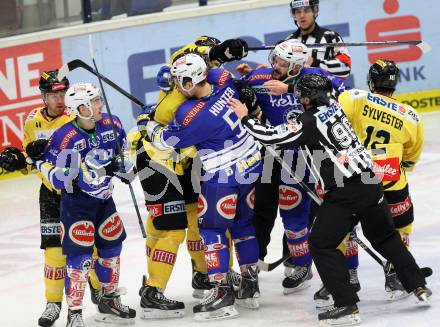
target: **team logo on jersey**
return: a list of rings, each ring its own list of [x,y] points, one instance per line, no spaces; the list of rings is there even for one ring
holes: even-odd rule
[[[252,210],[254,209],[255,201],[255,187],[251,192],[250,191],[246,197],[246,202],[248,205]]]
[[[205,254],[205,258],[207,266],[207,269],[215,269],[220,267],[220,262],[219,255],[218,251],[213,251],[211,252],[206,252]]]
[[[151,218],[152,219],[154,219],[159,216],[163,215],[163,205],[161,204],[156,204],[152,205],[148,205],[146,206],[147,210],[148,211]]]
[[[349,239],[345,243],[345,256],[348,257],[357,256],[358,254],[358,246],[356,242]]]
[[[299,231],[293,231],[286,229],[285,232],[286,237],[291,240],[296,239],[302,238],[302,237],[306,236],[308,232],[308,228],[307,227]]]
[[[51,267],[47,265],[45,265],[44,270],[44,276],[46,279],[55,280],[60,280],[65,278],[66,274],[66,268],[64,267]]]
[[[400,180],[400,174],[399,157],[392,157],[394,158],[389,158],[381,160],[374,160],[374,165],[373,169],[378,179],[385,182],[398,181]]]
[[[176,255],[175,253],[162,250],[155,249],[153,253],[152,261],[159,262],[171,265],[175,265],[174,264],[176,260]]]
[[[185,212],[185,202],[183,201],[171,201],[173,202],[164,203],[163,206],[163,213],[166,214],[174,214],[181,213]]]
[[[286,185],[280,185],[279,190],[279,208],[283,210],[289,210],[294,208],[298,206],[302,200],[302,196],[301,192],[294,188]]]
[[[188,251],[203,251],[204,249],[204,245],[202,241],[201,240],[195,241],[191,241],[187,240],[187,245]]]
[[[219,199],[216,205],[217,212],[224,218],[227,219],[234,219],[236,214],[237,198],[238,198],[237,194],[230,194]]]
[[[291,254],[294,258],[298,258],[306,255],[309,254],[309,248],[308,241],[307,239],[302,242],[298,244],[292,244],[288,243],[289,250]]]
[[[108,241],[113,241],[119,238],[121,235],[123,231],[123,224],[121,219],[117,213],[115,213],[109,217],[100,225],[98,229],[98,233],[100,237]]]
[[[95,227],[93,223],[89,221],[82,220],[75,223],[70,226],[69,231],[69,236],[73,242],[79,245],[88,247],[89,246],[93,246],[94,242]]]
[[[198,216],[200,217],[204,215],[206,213],[207,209],[207,202],[204,196],[200,194],[198,200],[198,204],[197,208]]]
[[[411,209],[412,205],[412,203],[410,197],[408,196],[404,201],[396,203],[389,204],[390,211],[393,218],[401,215]]]

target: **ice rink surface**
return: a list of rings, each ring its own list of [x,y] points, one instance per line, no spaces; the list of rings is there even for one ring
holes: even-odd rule
[[[366,254],[361,251],[359,274],[362,289],[359,294],[361,299],[359,306],[363,326],[386,327],[397,327],[440,326],[440,164],[440,113],[423,114],[425,126],[425,148],[421,159],[414,172],[410,174],[410,188],[415,208],[415,218],[414,231],[411,237],[411,249],[420,265],[433,267],[434,273],[428,280],[428,286],[433,290],[432,307],[425,309],[416,306],[413,296],[397,302],[387,302],[385,298],[383,270]],[[40,249],[38,196],[39,180],[35,175],[12,180],[0,182],[0,305],[1,311],[0,326],[15,327],[37,326],[37,320],[45,306],[43,283],[43,253]],[[240,316],[233,320],[197,324],[192,317],[192,306],[198,302],[191,297],[191,266],[186,247],[182,244],[174,271],[165,294],[171,298],[184,301],[186,306],[186,317],[177,320],[147,321],[137,318],[136,326],[176,326],[182,327],[202,324],[220,326],[292,326],[296,327],[317,326],[317,314],[313,301],[313,294],[320,286],[320,279],[315,270],[311,288],[286,296],[282,294],[283,271],[282,266],[272,272],[260,274],[260,310],[254,311],[238,308]],[[122,256],[121,285],[127,288],[128,294],[123,297],[123,302],[139,310],[139,298],[138,293],[142,276],[146,271],[145,249],[127,186],[116,183],[114,198],[127,230],[128,237],[124,244]],[[272,234],[273,239],[266,260],[272,262],[281,255],[282,226],[279,218]],[[96,311],[91,301],[87,289],[84,312],[86,326],[103,326],[92,319]],[[134,184],[142,215],[146,217],[140,185],[137,179]],[[63,303],[62,314],[55,326],[66,326],[66,304]]]

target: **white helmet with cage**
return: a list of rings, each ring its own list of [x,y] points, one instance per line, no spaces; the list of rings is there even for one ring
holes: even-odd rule
[[[208,69],[207,65],[205,61],[200,55],[189,53],[176,60],[173,64],[170,71],[172,75],[183,90],[190,94],[191,90],[199,83],[207,78]],[[190,89],[185,89],[184,84],[189,81],[191,81],[193,85]]]
[[[90,83],[75,83],[69,87],[65,95],[65,104],[68,109],[71,113],[76,115],[81,118],[86,119],[92,119],[93,115],[91,100],[97,97],[100,97],[101,95],[100,89],[94,85]],[[90,112],[89,116],[82,116],[78,109],[80,105],[84,105]]]
[[[297,76],[302,68],[305,64],[307,60],[309,54],[307,46],[302,43],[296,39],[290,39],[277,44],[274,48],[269,55],[269,62],[273,67],[274,63],[275,57],[278,57],[283,60],[289,63],[289,66],[287,76],[290,78]],[[296,65],[302,66],[295,75],[290,74]]]

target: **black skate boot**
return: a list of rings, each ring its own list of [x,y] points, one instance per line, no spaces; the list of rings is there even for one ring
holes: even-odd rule
[[[319,314],[318,316],[319,322],[319,326],[345,326],[356,325],[360,324],[361,320],[359,316],[359,311],[356,305],[352,305],[354,306],[350,306],[336,307],[334,308]]]
[[[47,302],[46,307],[44,311],[38,321],[38,325],[44,327],[49,327],[53,325],[55,321],[59,318],[61,307],[61,303],[59,302]]]
[[[89,276],[88,281],[91,296],[91,300],[93,304],[98,305],[99,302],[103,294],[103,288],[99,289],[95,289],[92,285],[90,278]]]
[[[282,285],[284,288],[283,292],[285,295],[303,290],[311,285],[311,280],[313,276],[311,268],[311,265],[301,267],[303,266],[297,266],[291,275],[287,277],[283,280]]]
[[[85,327],[85,325],[82,316],[82,310],[70,310],[69,308],[68,312],[67,323],[66,327]]]
[[[95,318],[96,321],[108,323],[112,323],[124,325],[129,325],[135,323],[136,311],[121,303],[120,295],[115,292],[114,293],[102,295],[98,304],[98,310],[100,314]]]
[[[145,285],[145,275],[143,278],[143,285],[138,293],[141,297],[140,305],[141,307],[141,319],[155,319],[178,318],[183,317],[185,313],[185,306],[183,302],[176,301],[169,299],[165,297],[161,290],[155,287]]]
[[[192,284],[193,292],[192,296],[195,298],[202,299],[206,290],[209,290],[213,288],[213,285],[210,283],[209,278],[207,273],[197,272],[199,271],[193,271],[192,280]]]
[[[259,309],[259,304],[258,299],[260,296],[260,292],[258,282],[258,277],[257,266],[253,267],[248,267],[247,271],[243,272],[241,276],[240,286],[239,286],[238,290],[234,290],[235,298],[238,305],[250,309]]]
[[[314,299],[316,308],[322,310],[326,310],[332,307],[334,303],[333,297],[332,296],[328,291],[324,285],[322,285],[322,286],[314,295]]]
[[[357,273],[357,268],[353,268],[355,269],[348,269],[350,278],[350,283],[354,288],[356,292],[358,292],[362,289],[361,288]]]
[[[384,269],[385,275],[385,290],[387,294],[387,300],[392,301],[399,300],[408,297],[411,293],[407,293],[405,289],[398,278],[395,270],[393,266],[390,262],[387,262]]]
[[[431,306],[431,302],[430,302],[429,298],[432,294],[432,291],[428,288],[425,286],[421,287],[419,287],[415,290],[413,292],[414,294],[417,298],[418,299],[417,304],[424,306]]]
[[[193,307],[194,317],[195,321],[207,321],[214,320],[227,319],[232,318],[238,316],[238,313],[234,305],[235,298],[233,289],[231,285],[223,285],[218,284],[214,288],[210,290],[209,294],[197,305]]]

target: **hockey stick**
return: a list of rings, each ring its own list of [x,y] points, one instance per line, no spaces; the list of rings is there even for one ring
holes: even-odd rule
[[[330,43],[322,43],[304,44],[310,48],[333,47],[342,47],[363,46],[379,46],[402,45],[414,45],[418,47],[424,54],[428,52],[433,48],[427,43],[419,40],[409,41],[399,41],[393,40],[395,41],[378,41],[356,42]],[[267,50],[271,50],[275,48],[275,45],[266,45],[268,46],[263,46],[249,47],[248,50],[250,51]]]
[[[279,162],[281,166],[306,192],[318,205],[322,205],[322,200],[308,186],[308,185],[301,180],[294,174],[289,166],[273,148],[266,146],[266,150]],[[352,232],[350,237],[363,248],[374,260],[380,264],[385,272],[385,262],[373,251],[362,241]],[[290,253],[284,256],[280,259],[272,263],[266,263],[260,260],[258,262],[258,267],[263,271],[270,271],[274,269],[287,260],[291,257]],[[425,277],[431,276],[433,272],[430,267],[422,267],[421,270]]]
[[[121,156],[122,165],[124,166],[124,157],[122,153],[122,148],[117,135],[115,123],[108,102],[102,81],[102,76],[103,75],[99,74],[94,55],[92,39],[92,35],[89,33],[89,48],[90,54],[98,79],[105,103],[107,112],[112,126],[112,130],[115,140],[118,152]],[[143,223],[137,203],[132,185],[128,183],[129,188],[133,202],[136,212],[139,224],[143,238],[146,238],[146,234]]]
[[[60,68],[57,76],[58,80],[62,80],[70,72],[78,68],[82,68],[88,71],[99,78],[101,80],[105,82],[116,90],[141,107],[145,107],[145,104],[141,101],[123,89],[111,80],[99,73],[97,69],[94,69],[83,61],[79,59],[75,59],[65,64]]]

